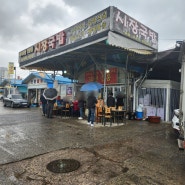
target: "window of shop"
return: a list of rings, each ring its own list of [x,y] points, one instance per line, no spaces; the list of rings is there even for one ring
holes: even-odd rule
[[[107,91],[106,96],[107,98],[107,96],[111,91],[113,93],[113,97],[116,97],[118,93],[119,95],[120,91],[123,95],[124,94],[126,93],[125,88],[125,86],[107,86],[106,89],[106,93]]]

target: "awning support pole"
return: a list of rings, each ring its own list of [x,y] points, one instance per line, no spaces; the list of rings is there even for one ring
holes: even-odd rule
[[[185,79],[184,81],[185,73],[185,42],[183,42],[181,46],[182,57],[181,60],[181,79],[180,94],[180,103],[179,107],[180,111],[179,118],[180,127],[181,135],[180,137],[184,138],[185,136],[185,129],[184,131],[185,127]]]
[[[94,63],[100,72],[102,76],[102,78],[104,74],[103,74],[101,70],[97,64],[95,59],[94,58],[90,53],[89,51],[88,54],[89,55],[91,59]]]

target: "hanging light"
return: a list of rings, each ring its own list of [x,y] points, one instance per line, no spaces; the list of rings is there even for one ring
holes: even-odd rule
[[[106,69],[105,72],[108,73],[111,71],[108,69]]]

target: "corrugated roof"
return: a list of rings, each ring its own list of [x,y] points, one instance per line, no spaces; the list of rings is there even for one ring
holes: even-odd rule
[[[152,54],[153,49],[152,49],[149,47],[127,38],[120,35],[112,32],[110,31],[108,34],[107,44],[117,47],[123,48],[123,49],[137,53],[137,54],[148,55]]]

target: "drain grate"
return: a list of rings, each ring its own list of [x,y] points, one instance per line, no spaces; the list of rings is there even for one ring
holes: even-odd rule
[[[76,160],[72,159],[58,159],[60,160],[56,160],[51,162],[47,164],[46,168],[50,171],[56,173],[66,173],[71,172],[77,170],[80,166],[80,162]]]

